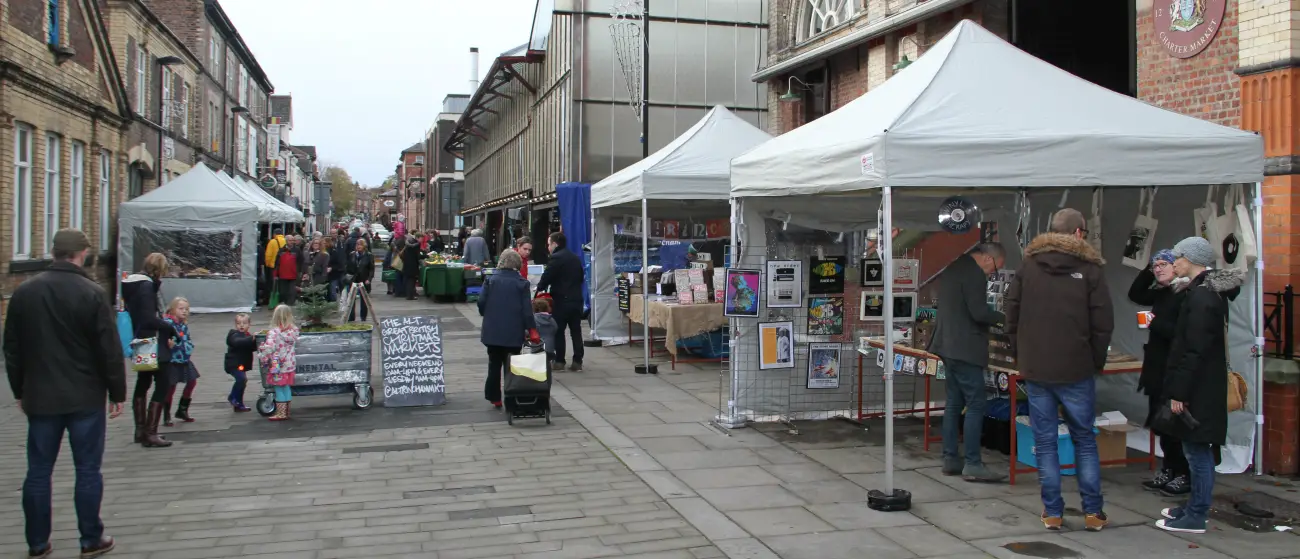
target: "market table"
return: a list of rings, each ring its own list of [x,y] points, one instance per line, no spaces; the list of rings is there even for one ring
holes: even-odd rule
[[[1012,413],[1012,420],[1010,424],[1010,463],[1009,484],[1014,486],[1017,473],[1037,473],[1037,467],[1018,467],[1017,456],[1017,433],[1015,417],[1018,397],[1018,384],[1024,380],[1017,370],[990,364],[989,370],[1007,375],[1009,397]],[[1105,376],[1140,373],[1142,368],[1142,362],[1125,355],[1126,359],[1112,361],[1108,361],[1099,375]],[[1149,431],[1149,448],[1147,457],[1117,459],[1102,461],[1100,466],[1136,464],[1147,464],[1150,470],[1154,472],[1156,465],[1155,442],[1155,431]],[[1060,470],[1072,469],[1075,464],[1060,464]]]
[[[1018,384],[1024,380],[1017,370],[992,364],[987,367],[993,372],[1006,374],[1007,390],[1012,414],[1010,425],[1010,438],[1009,483],[1014,485],[1017,473],[1036,473],[1038,469],[1031,467],[1018,467],[1017,450],[1016,416],[1018,397]],[[931,442],[941,442],[943,437],[930,438],[931,412],[943,408],[930,405],[932,375],[924,374],[926,408],[903,410],[895,410],[894,414],[924,413],[923,448],[928,452]],[[1142,366],[1141,361],[1125,356],[1117,360],[1108,361],[1100,375],[1104,376],[1125,374],[1140,373]],[[880,350],[884,348],[883,338],[862,338],[865,345],[859,344],[858,350],[859,386],[859,419],[883,414],[861,414],[862,360],[871,350]],[[1115,459],[1101,462],[1102,466],[1110,465],[1147,464],[1153,472],[1156,465],[1154,432],[1149,432],[1149,449],[1147,457]],[[894,348],[895,354],[921,359],[943,361],[938,355],[895,343]],[[1074,464],[1061,464],[1061,470],[1072,468]]]
[[[713,331],[727,325],[728,321],[721,303],[704,303],[688,305],[682,305],[672,301],[651,299],[649,303],[649,327],[663,329],[665,345],[671,356],[673,369],[678,362],[720,362],[722,358],[678,360],[677,355],[677,340]],[[643,324],[643,294],[631,294],[628,317],[630,323]]]

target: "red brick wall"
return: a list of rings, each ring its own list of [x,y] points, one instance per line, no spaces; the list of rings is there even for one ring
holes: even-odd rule
[[[1298,472],[1297,455],[1300,444],[1300,425],[1296,410],[1300,404],[1300,385],[1265,382],[1264,401],[1265,431],[1263,444],[1265,449],[1263,469],[1268,475],[1293,475]]]
[[[1154,105],[1228,126],[1237,127],[1241,124],[1240,79],[1234,72],[1238,65],[1237,16],[1237,2],[1228,2],[1224,20],[1218,34],[1207,48],[1196,56],[1185,59],[1174,58],[1159,44],[1152,9],[1137,13],[1137,86],[1139,98]]]
[[[144,2],[175,35],[188,47],[200,56],[205,61],[208,51],[205,28],[207,20],[205,14],[203,0],[144,0]],[[218,74],[218,70],[213,69],[213,73]]]
[[[68,34],[67,43],[76,51],[72,60],[86,69],[95,70],[95,64],[96,52],[90,36],[84,11],[79,0],[70,1],[70,11],[68,17]]]
[[[9,0],[9,23],[34,38],[43,42],[46,40],[45,19],[46,2],[42,0]]]

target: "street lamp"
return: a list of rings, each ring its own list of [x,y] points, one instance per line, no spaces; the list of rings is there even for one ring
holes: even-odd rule
[[[234,124],[235,115],[246,114],[250,112],[246,107],[239,105],[235,105],[229,109],[232,114],[231,125],[231,137],[232,141],[229,145],[227,151],[227,156],[226,160],[228,167],[230,176],[235,178],[235,168],[237,157],[235,150],[236,143],[235,138],[237,128]]]
[[[173,101],[164,97],[163,92],[165,79],[162,68],[180,64],[184,62],[181,58],[171,55],[161,57],[157,61],[159,69],[158,97],[160,101],[159,106],[159,115],[158,163],[155,175],[158,186],[162,186],[162,179],[167,160],[164,148],[165,136],[170,130],[170,124],[165,116],[167,104]]]
[[[794,92],[793,87],[794,82],[797,81],[801,84],[802,88],[806,90],[811,88],[807,83],[794,76],[790,76],[787,83],[787,92],[779,97],[779,101],[787,103],[796,102],[802,99],[801,95]]]

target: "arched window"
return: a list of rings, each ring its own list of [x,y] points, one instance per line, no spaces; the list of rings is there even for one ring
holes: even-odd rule
[[[796,42],[803,42],[852,19],[854,15],[860,11],[861,0],[800,0],[801,6],[796,31]]]

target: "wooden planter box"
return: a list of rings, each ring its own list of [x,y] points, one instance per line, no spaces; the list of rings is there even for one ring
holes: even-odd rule
[[[294,396],[332,395],[352,393],[355,409],[368,409],[373,401],[373,390],[371,386],[372,344],[374,330],[358,330],[356,331],[306,332],[301,334],[295,345],[297,364],[292,392]],[[265,391],[256,404],[260,414],[269,415],[274,412],[273,387],[265,385],[270,367],[261,363],[260,370]],[[257,340],[260,345],[265,339],[265,335],[258,334]]]

